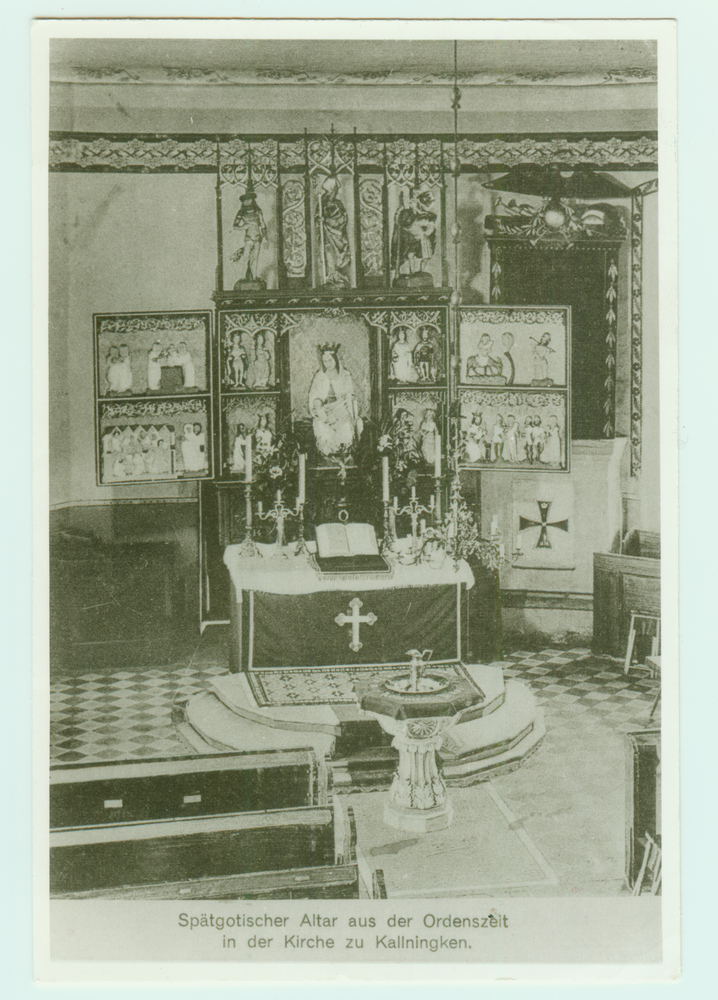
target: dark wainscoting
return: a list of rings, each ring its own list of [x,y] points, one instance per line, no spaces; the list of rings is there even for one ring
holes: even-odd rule
[[[163,500],[122,502],[68,507],[50,512],[50,657],[52,674],[169,663],[176,661],[199,634],[199,584],[197,502]]]

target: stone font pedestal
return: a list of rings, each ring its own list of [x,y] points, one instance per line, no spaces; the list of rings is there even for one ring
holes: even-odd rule
[[[399,753],[399,761],[384,812],[384,820],[387,825],[407,831],[424,833],[444,829],[450,825],[452,818],[452,809],[444,781],[437,765],[436,752],[443,740],[443,731],[449,719],[419,719],[405,723],[403,732],[396,735],[392,743]],[[381,724],[385,721],[378,717]],[[436,723],[445,723],[441,727]]]

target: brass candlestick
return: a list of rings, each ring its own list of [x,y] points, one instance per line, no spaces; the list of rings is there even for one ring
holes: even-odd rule
[[[261,557],[261,553],[254,541],[253,534],[252,482],[245,482],[245,536],[239,547],[239,553],[242,558],[250,558]]]

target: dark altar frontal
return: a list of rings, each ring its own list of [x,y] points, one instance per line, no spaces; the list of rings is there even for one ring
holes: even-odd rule
[[[224,558],[232,580],[230,662],[232,672],[257,670],[329,667],[336,668],[406,665],[407,651],[415,647],[432,649],[434,661],[459,662],[467,649],[468,593],[475,583],[472,571],[464,561],[456,568],[447,560],[439,570],[422,565],[395,565],[391,576],[320,576],[308,559],[299,558],[277,559],[243,558],[239,546],[228,546]]]

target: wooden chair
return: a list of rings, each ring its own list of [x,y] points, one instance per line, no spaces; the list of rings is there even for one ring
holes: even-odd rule
[[[661,697],[661,657],[652,655],[646,657],[646,665],[651,672],[652,676],[657,677],[659,681],[657,691],[648,716],[649,720],[652,719]]]
[[[662,882],[662,849],[658,841],[646,831],[645,836],[646,844],[642,863],[633,888],[632,895],[637,896],[643,894],[644,884],[650,876],[651,881],[648,890],[651,895],[660,894]]]
[[[623,580],[623,599],[624,607],[630,608],[630,623],[624,667],[624,674],[628,673],[632,663],[636,638],[639,626],[648,625],[655,630],[651,645],[651,656],[658,656],[660,652],[660,591],[655,581],[626,575]]]

